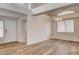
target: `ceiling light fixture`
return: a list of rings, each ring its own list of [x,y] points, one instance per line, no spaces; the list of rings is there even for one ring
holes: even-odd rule
[[[76,12],[73,11],[66,11],[58,13],[58,16],[66,15],[71,14]]]
[[[60,17],[58,17],[53,20],[58,21],[64,20]]]

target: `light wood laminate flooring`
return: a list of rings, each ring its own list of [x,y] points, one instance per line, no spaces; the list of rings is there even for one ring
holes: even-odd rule
[[[4,44],[0,44],[0,55],[79,55],[79,42],[68,41],[62,40],[52,39],[51,39],[38,43],[32,45],[28,45],[28,47],[25,43],[13,42]]]

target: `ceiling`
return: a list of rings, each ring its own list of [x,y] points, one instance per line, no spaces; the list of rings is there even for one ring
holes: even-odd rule
[[[51,17],[56,17],[58,13],[60,13],[64,11],[74,11],[76,13],[65,15],[59,17],[63,17],[66,18],[67,17],[68,18],[79,17],[79,3],[75,4],[74,4],[63,7],[52,10],[45,13],[46,14]]]
[[[14,5],[19,6],[25,8],[29,7],[28,6],[28,3],[14,3]]]
[[[16,17],[25,17],[28,13],[29,15],[30,11],[27,7],[27,4],[25,2],[24,4],[18,3],[0,3],[0,17],[2,15],[3,16]],[[7,14],[8,14],[8,15],[7,16]]]
[[[6,15],[7,16],[7,12],[10,16],[12,15],[12,16],[19,16],[20,17],[22,14],[23,16],[25,15],[26,16],[28,14],[31,13],[32,11],[28,9],[28,4],[30,4],[30,3],[2,3],[2,4],[0,4],[0,15]],[[58,4],[58,3],[55,3],[55,4],[54,3],[49,4],[49,3],[32,3],[31,6],[33,9],[34,10],[35,7],[35,12],[44,11],[40,13],[42,13],[46,11],[46,13],[45,14],[47,14],[48,16],[52,16],[55,15],[60,12],[64,10],[68,10],[71,9],[70,7],[69,8],[67,7],[67,9],[65,9],[66,7],[65,8],[62,8],[62,10],[59,8],[59,6],[65,6],[66,4]],[[79,8],[78,6],[75,7],[73,9],[75,9],[77,12],[79,9],[76,8]],[[52,10],[47,12],[47,10],[51,9]],[[58,8],[53,8],[58,6]],[[43,6],[43,7],[40,7],[40,6]],[[40,7],[40,8],[37,8],[37,7]],[[45,5],[45,4],[47,4]],[[48,7],[46,8],[46,7]],[[56,9],[54,10],[54,9]],[[2,13],[2,12],[4,12]],[[44,5],[44,6],[43,6]],[[73,6],[72,6],[73,7]]]
[[[38,6],[42,6],[48,3],[32,3],[31,6],[32,10],[34,8],[40,7]]]
[[[46,4],[45,4],[36,8],[33,8],[32,11],[32,15],[36,15],[45,13],[49,13],[47,12],[58,8],[67,6],[73,4],[71,3],[48,3]],[[39,4],[39,3],[38,2],[38,4]],[[51,13],[51,12],[50,11],[50,13]]]
[[[46,12],[47,15],[52,16],[57,16],[57,14],[63,11],[68,11],[72,10],[77,12],[78,10],[79,12],[79,4],[72,4],[74,5],[70,5],[63,7],[59,8]]]

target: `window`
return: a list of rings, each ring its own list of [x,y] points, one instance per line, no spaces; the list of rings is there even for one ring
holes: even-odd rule
[[[3,38],[3,21],[0,21],[0,38]]]
[[[57,32],[74,32],[74,20],[65,20],[57,22]]]

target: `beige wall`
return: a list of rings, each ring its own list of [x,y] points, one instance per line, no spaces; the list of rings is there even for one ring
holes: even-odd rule
[[[35,43],[46,40],[48,39],[50,35],[50,29],[51,31],[50,26],[50,24],[49,17],[45,15],[40,15],[36,16],[33,16],[27,19],[27,43],[28,45],[31,44]]]
[[[51,28],[52,36],[51,34],[52,38],[60,39],[64,39],[69,40],[79,41],[79,19],[77,18],[78,19],[74,19],[74,21],[75,25],[74,23],[75,30],[74,28],[75,32],[73,33],[58,33],[57,30],[57,24],[56,23],[58,22],[52,21],[51,24]]]

